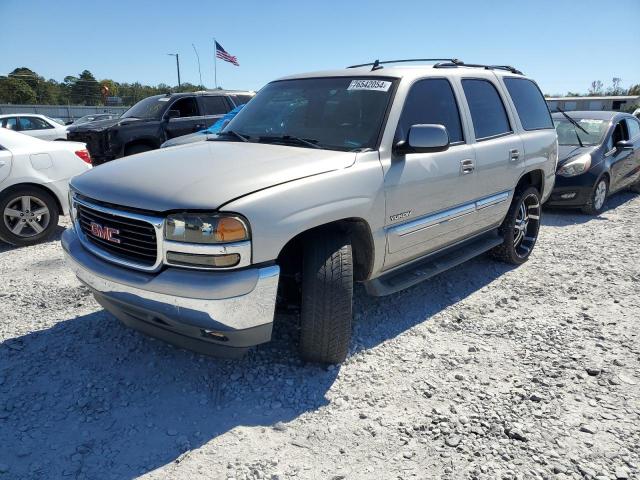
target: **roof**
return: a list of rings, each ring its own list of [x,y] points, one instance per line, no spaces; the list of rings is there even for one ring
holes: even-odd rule
[[[565,113],[567,113],[570,117],[575,118],[587,118],[599,120],[611,120],[619,116],[631,116],[623,112],[611,111],[569,111]],[[564,118],[561,112],[554,112],[552,115],[553,118]]]
[[[586,101],[595,100],[636,100],[640,99],[640,95],[638,96],[580,96],[558,97],[546,97],[546,101],[569,101],[588,100]]]
[[[480,66],[462,65],[448,65],[428,64],[408,65],[404,64],[400,65],[386,66],[373,70],[371,65],[359,67],[310,72],[291,75],[280,78],[277,80],[286,80],[325,77],[346,77],[391,78],[420,77],[425,75],[442,76],[468,76],[471,71],[476,75],[482,72],[491,72],[501,76],[515,76],[526,78],[526,76],[495,68],[491,69],[486,69]]]

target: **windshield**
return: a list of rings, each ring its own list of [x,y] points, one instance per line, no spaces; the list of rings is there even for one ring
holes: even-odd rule
[[[121,118],[159,119],[170,98],[163,95],[156,95],[144,99],[135,104],[122,115]]]
[[[222,132],[228,134],[218,138],[226,140],[239,141],[238,133],[250,142],[283,143],[303,147],[349,151],[358,149],[375,148],[391,95],[393,80],[342,77],[288,80],[273,82],[264,87],[231,121]]]
[[[576,146],[580,146],[577,136],[579,136],[580,140],[584,146],[591,145],[598,145],[603,139],[608,127],[608,121],[600,119],[580,118],[573,118],[587,133],[576,127],[565,118],[554,118],[554,122],[557,132],[559,145]]]

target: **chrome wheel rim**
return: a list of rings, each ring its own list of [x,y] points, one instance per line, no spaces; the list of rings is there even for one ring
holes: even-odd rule
[[[602,180],[598,184],[594,196],[594,208],[599,211],[603,206],[606,199],[607,189],[606,181]]]
[[[22,195],[12,199],[7,203],[3,213],[3,218],[5,226],[12,234],[22,238],[26,238],[35,236],[43,232],[48,227],[50,220],[50,213],[48,208],[44,202],[39,198],[31,195]]]
[[[534,194],[530,194],[521,201],[518,210],[514,226],[514,248],[517,255],[523,258],[527,256],[533,248],[537,239],[540,222],[541,206],[538,197]]]

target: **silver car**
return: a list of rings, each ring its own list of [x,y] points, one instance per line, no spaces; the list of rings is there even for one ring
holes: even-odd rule
[[[211,140],[145,153],[107,164],[72,180],[72,227],[61,238],[67,259],[80,280],[92,290],[98,302],[127,325],[176,344],[205,353],[236,356],[251,346],[270,341],[276,305],[299,308],[300,315],[300,353],[305,360],[332,363],[344,361],[350,346],[353,282],[362,282],[371,295],[386,295],[402,290],[489,250],[496,258],[517,265],[528,260],[539,234],[541,207],[553,188],[558,154],[557,137],[548,108],[537,85],[514,68],[464,64],[456,59],[424,65],[383,66],[384,61],[339,70],[290,76],[268,84],[228,125]]]

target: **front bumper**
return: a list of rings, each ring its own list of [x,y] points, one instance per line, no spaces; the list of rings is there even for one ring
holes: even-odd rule
[[[271,336],[279,274],[279,267],[275,265],[231,271],[210,272],[167,267],[159,273],[144,273],[115,265],[98,258],[83,247],[75,231],[68,228],[62,236],[62,245],[68,263],[80,281],[90,288],[99,303],[126,325],[181,347],[211,355],[230,357],[240,357],[249,347],[269,341]]]
[[[580,207],[588,204],[591,200],[592,191],[598,177],[589,172],[573,177],[567,177],[557,176],[555,185],[550,197],[546,204],[549,206],[568,207]]]

